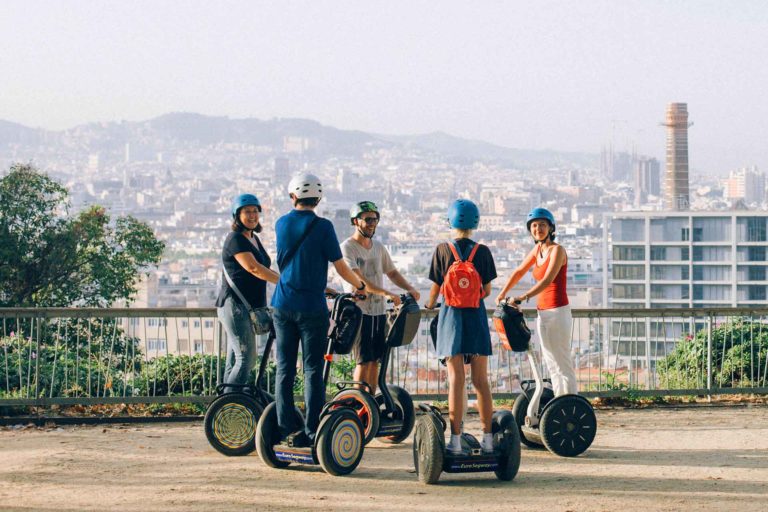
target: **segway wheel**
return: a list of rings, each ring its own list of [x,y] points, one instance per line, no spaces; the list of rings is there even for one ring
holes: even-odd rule
[[[512,481],[518,473],[521,459],[521,442],[519,430],[514,416],[508,411],[500,411],[494,414],[493,421],[494,437],[498,436],[500,451],[499,466],[495,473],[498,479],[505,481]]]
[[[398,386],[387,386],[398,409],[403,421],[403,426],[399,433],[389,436],[378,438],[385,443],[396,444],[402,442],[410,435],[414,428],[415,420],[415,412],[412,398],[406,390]]]
[[[445,450],[442,426],[432,413],[425,413],[419,417],[415,424],[413,451],[414,464],[419,482],[426,484],[434,484],[438,482],[443,468]]]
[[[362,424],[355,411],[349,408],[341,408],[331,412],[322,419],[319,427],[315,446],[319,463],[325,472],[334,476],[339,476],[348,474],[355,470],[363,455],[365,443]]]
[[[265,408],[257,425],[255,439],[256,448],[259,456],[266,465],[273,468],[286,468],[290,463],[279,460],[274,451],[274,445],[280,441],[280,437],[278,425],[276,403],[272,402]]]
[[[374,439],[379,430],[380,424],[380,416],[379,407],[375,400],[370,394],[358,389],[345,389],[336,395],[332,400],[338,400],[346,398],[352,398],[353,404],[349,405],[356,413],[363,426],[365,441],[365,445]]]
[[[571,457],[579,455],[588,449],[592,443],[596,434],[597,426],[596,418],[591,404],[583,397],[576,395],[562,395],[551,402],[545,410],[541,418],[540,429],[542,439],[547,449],[553,453],[565,457]]]
[[[527,413],[529,403],[529,399],[526,392],[519,394],[514,403],[512,409],[512,413],[517,423],[520,440],[523,444],[530,448],[541,448],[541,445],[528,440],[523,433],[522,428],[525,424],[525,420]],[[554,392],[549,388],[545,387],[543,391],[539,406],[539,412],[541,412],[545,405],[554,398]],[[532,386],[528,392],[532,398],[535,388]]]
[[[253,399],[247,395],[239,393],[229,393],[216,398],[207,408],[204,420],[204,427],[206,436],[211,446],[221,453],[228,456],[241,456],[251,454],[255,449],[255,432],[257,423],[263,411],[263,407]]]

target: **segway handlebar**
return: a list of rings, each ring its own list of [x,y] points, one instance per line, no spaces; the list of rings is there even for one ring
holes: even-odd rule
[[[364,295],[353,293],[340,293],[334,290],[330,289],[326,289],[325,293],[325,297],[332,300],[338,299],[351,298],[355,300],[365,300],[366,296]]]

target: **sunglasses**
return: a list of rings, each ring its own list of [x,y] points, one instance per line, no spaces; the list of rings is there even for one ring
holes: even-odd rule
[[[361,221],[368,225],[373,225],[378,223],[379,221],[380,220],[376,217],[369,217],[367,218],[360,218]]]

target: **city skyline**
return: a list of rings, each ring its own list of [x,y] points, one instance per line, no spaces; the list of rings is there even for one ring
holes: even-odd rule
[[[479,8],[448,1],[437,11],[428,3],[359,4],[355,3],[289,2],[272,5],[228,2],[217,10],[204,3],[163,3],[135,2],[109,5],[35,1],[6,3],[6,15],[0,21],[0,40],[5,50],[2,60],[13,71],[0,101],[0,118],[33,127],[63,129],[90,122],[149,119],[170,112],[196,112],[240,118],[308,118],[339,128],[386,134],[410,134],[440,131],[507,147],[597,153],[607,142],[662,159],[664,148],[664,105],[684,101],[695,114],[696,128],[690,139],[690,171],[724,175],[736,168],[768,165],[768,152],[760,138],[768,129],[768,107],[760,91],[768,72],[759,64],[760,50],[768,45],[768,7],[759,2],[676,2],[492,3]]]

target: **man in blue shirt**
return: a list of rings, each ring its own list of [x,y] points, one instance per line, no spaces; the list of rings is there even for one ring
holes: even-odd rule
[[[277,263],[281,274],[271,301],[276,335],[277,369],[276,374],[276,403],[279,431],[283,439],[289,436],[291,445],[296,447],[311,446],[318,426],[320,413],[325,400],[325,391],[323,381],[323,364],[329,326],[329,318],[325,295],[327,280],[328,262],[332,263],[342,278],[364,295],[365,283],[344,261],[336,234],[331,222],[316,215],[314,210],[322,197],[322,184],[315,175],[306,174],[294,177],[289,184],[289,195],[295,208],[276,222]],[[302,348],[306,413],[305,427],[302,432],[295,416],[293,393],[299,342]]]

